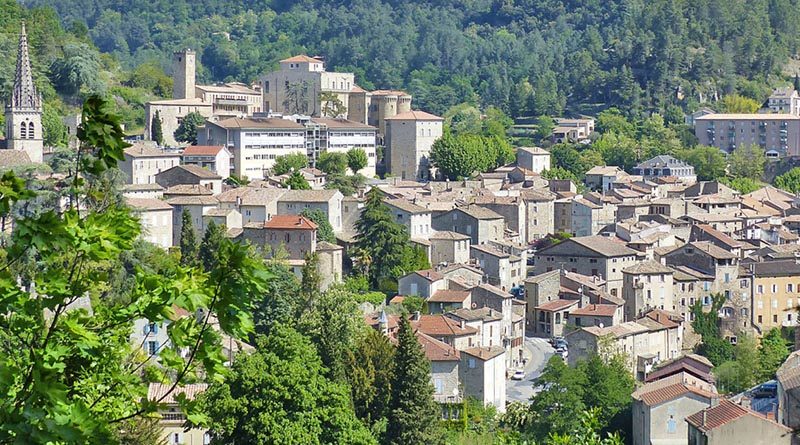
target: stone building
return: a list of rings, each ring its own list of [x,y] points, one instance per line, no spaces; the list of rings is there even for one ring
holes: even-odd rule
[[[318,266],[320,281],[320,287],[323,292],[335,283],[341,282],[343,278],[343,247],[324,241],[319,241],[316,246],[316,252],[318,256]]]
[[[503,358],[505,351],[502,346],[469,347],[460,351],[461,359],[459,370],[461,382],[464,387],[465,395],[472,397],[480,401],[486,406],[494,406],[500,413],[505,412],[506,396],[506,364]]]
[[[545,170],[551,169],[551,157],[550,152],[539,147],[519,147],[516,153],[517,165],[523,168],[534,172],[540,174]]]
[[[231,154],[228,149],[221,145],[217,146],[205,146],[193,145],[185,148],[181,155],[183,165],[193,165],[207,169],[225,179],[230,176],[231,166]]]
[[[164,201],[151,198],[126,198],[126,204],[132,208],[139,217],[142,228],[141,236],[144,240],[164,248],[172,247],[172,239],[173,235],[172,220],[173,208]]]
[[[697,412],[718,403],[719,395],[709,390],[690,383],[682,375],[678,375],[673,378],[668,378],[643,385],[632,394],[633,399],[632,414],[632,435],[633,445],[648,445],[660,443],[685,444],[688,433],[688,426],[684,419]]]
[[[280,196],[277,208],[278,214],[283,215],[298,215],[306,209],[319,209],[327,215],[334,232],[340,232],[342,229],[342,207],[343,195],[337,190],[290,190]]]
[[[43,129],[42,124],[43,100],[33,81],[25,25],[23,21],[19,37],[15,75],[11,96],[6,103],[5,114],[5,133],[6,137],[4,149],[21,151],[27,154],[31,163],[43,163]]]
[[[280,70],[266,74],[260,79],[263,102],[262,110],[266,113],[272,112],[288,114],[301,114],[315,116],[323,116],[323,109],[325,105],[322,100],[322,94],[329,94],[337,98],[345,108],[349,108],[349,102],[350,92],[355,85],[353,73],[326,72],[323,60],[305,55],[298,55],[280,61]],[[341,119],[347,116],[327,116]]]
[[[453,231],[437,231],[432,234],[429,239],[431,246],[431,264],[436,265],[446,263],[450,264],[455,263],[468,263],[470,256],[470,237]]]
[[[701,145],[714,146],[728,153],[732,152],[736,147],[743,147],[749,145],[755,145],[762,148],[768,158],[800,155],[800,116],[789,114],[718,114],[714,113],[695,118],[695,134]]]
[[[386,118],[386,151],[384,156],[388,173],[403,179],[418,180],[431,180],[433,177],[431,173],[430,152],[433,143],[442,136],[443,126],[443,118],[421,111],[409,111]]]
[[[174,133],[178,128],[183,119],[190,113],[198,113],[204,118],[209,119],[213,114],[213,106],[198,98],[186,98],[182,99],[169,99],[152,101],[145,103],[145,121],[144,136],[146,140],[154,140],[153,129],[153,124],[157,113],[161,123],[163,145],[173,147],[180,144],[174,139]]]
[[[127,184],[155,184],[157,174],[179,165],[181,157],[177,152],[170,152],[156,148],[155,145],[145,142],[139,142],[124,150],[124,158],[118,165],[119,169],[125,174]]]
[[[494,240],[503,240],[505,233],[505,222],[503,217],[495,212],[484,207],[473,205],[459,207],[432,218],[432,225],[435,230],[440,231],[451,231],[463,234],[469,236],[472,245],[482,244]]]
[[[749,409],[736,404],[728,400],[723,399],[717,404],[702,410],[686,418],[688,425],[688,445],[729,445],[733,443],[752,444],[790,445],[794,434],[791,429],[759,414]]]
[[[325,118],[311,118],[305,125],[307,129],[306,140],[307,152],[311,164],[316,166],[316,162],[321,154],[327,152],[345,153],[354,148],[363,150],[367,156],[367,165],[362,169],[358,173],[370,178],[375,176],[377,157],[376,153],[377,131],[375,127],[361,123],[343,119]]]
[[[266,255],[272,258],[277,252],[283,251],[288,255],[288,260],[305,260],[307,254],[315,253],[317,246],[316,231],[318,226],[309,219],[302,216],[288,215],[275,215],[268,221],[264,223],[251,223],[244,225],[242,235],[243,239],[257,246],[263,247]]]
[[[625,320],[633,320],[638,318],[653,309],[672,311],[676,309],[673,297],[673,270],[653,260],[642,262],[626,268],[622,270],[623,280],[622,297],[625,301]]]
[[[178,165],[156,174],[155,179],[156,183],[167,189],[173,186],[180,185],[197,185],[205,188],[211,191],[214,196],[222,192],[222,177],[214,173],[207,169],[193,165]]]
[[[233,163],[231,171],[238,176],[253,179],[262,179],[275,163],[275,159],[279,156],[297,153],[307,154],[305,126],[291,120],[278,118],[242,118],[235,117],[217,121],[207,121],[205,125],[198,130],[198,145],[222,145],[227,147],[232,154]]]

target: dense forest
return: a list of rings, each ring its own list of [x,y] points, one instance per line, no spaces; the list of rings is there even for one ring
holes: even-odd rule
[[[88,35],[102,52],[113,54],[127,68],[157,61],[167,71],[171,52],[182,47],[196,48],[201,56],[200,78],[205,81],[253,80],[287,56],[299,53],[325,56],[330,69],[355,71],[360,84],[367,88],[405,88],[414,94],[416,106],[440,114],[457,103],[472,102],[482,107],[497,106],[513,116],[576,114],[616,105],[632,116],[677,105],[688,111],[733,91],[760,101],[781,77],[795,75],[792,61],[800,41],[800,9],[796,0],[469,0],[413,1],[387,0],[249,0],[155,0],[144,2],[109,0],[31,0],[25,4],[55,7],[66,28]]]

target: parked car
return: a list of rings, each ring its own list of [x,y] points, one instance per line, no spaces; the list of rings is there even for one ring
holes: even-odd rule
[[[560,336],[556,336],[551,338],[550,337],[549,343],[555,347],[558,342],[566,342],[565,338]]]
[[[520,381],[524,379],[525,377],[525,372],[522,370],[516,370],[512,376],[511,377],[512,380],[516,380]]]
[[[568,351],[567,347],[558,347],[555,352],[564,359],[566,360],[568,356]]]
[[[777,396],[777,382],[771,381],[762,384],[755,388],[752,393],[753,398],[772,398]]]
[[[567,341],[562,338],[562,339],[557,340],[554,344],[554,347],[557,349],[563,348],[564,349],[568,348],[569,345]]]

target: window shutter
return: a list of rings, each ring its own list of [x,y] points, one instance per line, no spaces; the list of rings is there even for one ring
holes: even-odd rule
[[[153,323],[153,333],[156,334],[158,333],[158,323]]]
[[[144,326],[143,331],[144,335],[148,335],[150,331],[149,328],[149,323],[146,323]]]

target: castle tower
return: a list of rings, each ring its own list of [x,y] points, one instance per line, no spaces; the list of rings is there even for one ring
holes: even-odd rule
[[[196,70],[195,53],[191,48],[173,53],[173,99],[191,99],[195,98],[195,80]]]
[[[43,159],[42,99],[33,82],[25,26],[23,22],[19,39],[15,79],[11,99],[6,105],[5,115],[6,125],[6,148],[9,149],[25,151],[33,163],[41,163]]]

